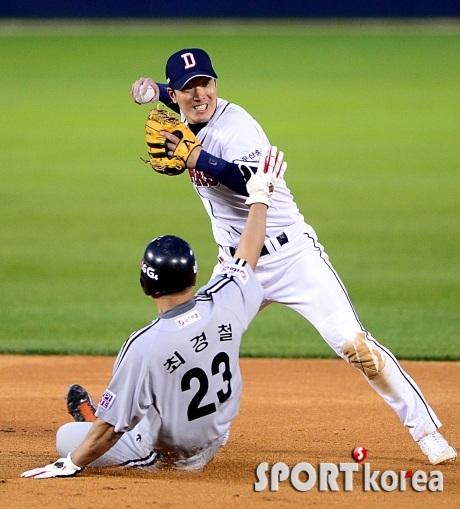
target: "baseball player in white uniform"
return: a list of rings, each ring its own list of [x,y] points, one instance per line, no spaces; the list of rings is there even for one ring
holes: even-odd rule
[[[264,289],[264,297],[261,309],[273,302],[283,304],[297,311],[314,325],[324,339],[338,355],[361,371],[375,391],[392,407],[431,463],[436,464],[454,460],[457,454],[454,448],[437,431],[441,423],[414,381],[402,368],[392,353],[375,339],[361,324],[350,300],[344,285],[331,264],[313,228],[305,221],[283,179],[272,196],[267,219],[266,237],[255,272]],[[210,217],[213,235],[218,246],[219,263],[227,263],[234,255],[247,215],[245,182],[258,163],[262,147],[270,144],[262,128],[252,116],[239,106],[217,97],[217,77],[208,54],[200,48],[187,48],[173,54],[166,63],[166,84],[158,83],[149,78],[141,78],[132,85],[131,95],[135,102],[139,103],[150,85],[156,92],[151,102],[159,100],[179,114],[203,145],[192,152],[187,162],[192,183]],[[167,145],[171,155],[179,140],[170,133],[161,132],[169,141]],[[217,265],[214,274],[221,270]]]
[[[22,473],[22,477],[44,478],[73,476],[87,466],[111,466],[136,467],[153,471],[168,467],[189,471],[200,470],[210,461],[227,439],[231,422],[238,414],[242,388],[242,382],[239,364],[239,349],[242,335],[259,309],[263,298],[263,288],[253,273],[264,242],[267,209],[273,190],[286,168],[282,152],[271,146],[261,159],[260,168],[248,182],[248,197],[245,205],[250,211],[234,257],[221,265],[218,274],[194,296],[193,289],[197,275],[197,267],[192,249],[184,240],[173,236],[163,236],[153,239],[146,248],[141,265],[141,282],[144,292],[153,298],[159,311],[158,318],[129,337],[119,353],[114,366],[112,378],[99,403],[94,422],[75,422],[64,425],[58,430],[56,442],[61,458],[52,464]]]

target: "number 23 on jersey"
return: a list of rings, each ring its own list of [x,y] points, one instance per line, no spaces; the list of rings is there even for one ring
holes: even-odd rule
[[[209,383],[208,376],[204,370],[198,367],[194,367],[186,372],[181,379],[181,390],[184,392],[191,389],[191,383],[192,379],[197,379],[199,384],[197,392],[193,396],[187,409],[187,415],[188,421],[192,421],[213,413],[217,410],[216,402],[213,402],[200,406],[201,403],[207,394],[209,389]],[[211,370],[212,376],[220,375],[225,382],[227,382],[227,386],[225,391],[221,389],[216,392],[216,398],[221,404],[229,399],[232,393],[231,382],[232,374],[230,370],[230,360],[228,354],[224,352],[219,352],[213,359],[211,365]],[[220,370],[223,365],[223,371]]]

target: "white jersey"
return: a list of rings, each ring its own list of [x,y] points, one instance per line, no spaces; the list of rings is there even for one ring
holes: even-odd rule
[[[126,432],[131,430],[145,417],[149,423],[149,436],[143,436],[144,444],[160,456],[172,462],[193,456],[220,438],[225,436],[229,429],[231,421],[238,413],[242,388],[242,383],[239,365],[239,351],[242,334],[258,311],[263,297],[263,290],[246,261],[238,259],[222,265],[221,274],[209,282],[190,300],[163,313],[148,326],[132,334],[121,349],[114,366],[113,376],[99,404],[96,415],[114,426],[116,431]]]
[[[257,167],[262,148],[271,145],[259,123],[242,108],[218,97],[216,111],[206,126],[199,131],[197,136],[205,151],[224,160],[238,164],[245,164]],[[247,196],[240,195],[206,174],[202,171],[194,169],[189,171],[193,185],[201,198],[211,220],[213,234],[217,244],[221,246],[237,246],[246,221],[249,209],[245,203]],[[290,227],[297,230],[293,236],[297,235],[304,224],[304,220],[283,178],[278,184],[270,202],[267,218],[266,238],[275,237]]]

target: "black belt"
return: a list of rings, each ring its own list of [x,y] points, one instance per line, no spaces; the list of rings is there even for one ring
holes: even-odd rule
[[[277,239],[277,240],[280,246],[284,245],[285,244],[289,241],[287,236],[284,232],[275,238]],[[266,246],[264,244],[261,251],[260,256],[264,256],[269,254],[269,252]],[[236,250],[237,249],[233,247],[229,247],[229,251],[231,256],[234,257]]]

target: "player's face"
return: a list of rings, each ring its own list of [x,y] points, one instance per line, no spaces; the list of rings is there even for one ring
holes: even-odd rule
[[[210,120],[216,109],[217,99],[217,87],[215,79],[206,77],[196,77],[189,81],[182,89],[171,91],[170,94],[173,101],[177,103],[189,123],[193,124],[206,122]]]

